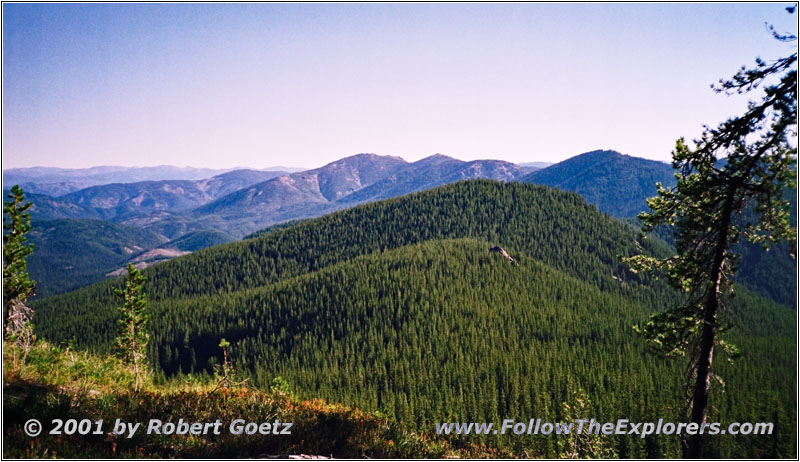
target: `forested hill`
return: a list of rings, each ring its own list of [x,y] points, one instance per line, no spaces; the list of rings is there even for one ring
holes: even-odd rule
[[[543,262],[604,289],[619,288],[620,284],[615,277],[632,277],[617,256],[637,254],[642,246],[648,250],[667,249],[649,240],[637,241],[637,234],[624,225],[606,217],[576,194],[534,185],[477,180],[457,183],[402,197],[364,205],[305,221],[263,236],[214,247],[147,269],[148,295],[151,300],[227,292],[260,286],[311,271],[361,255],[434,239],[471,237],[518,249]],[[48,302],[59,303],[84,297],[94,300],[119,282],[107,281]]]
[[[121,224],[99,220],[78,219],[41,220],[35,223],[29,235],[29,239],[35,250],[28,259],[28,268],[37,282],[37,297],[41,298],[81,287],[102,279],[106,273],[124,266],[127,261],[146,250],[164,244],[164,239],[152,232]]]
[[[425,429],[440,421],[476,422],[536,416],[555,420],[591,417],[604,422],[626,417],[634,421],[680,419],[684,362],[668,364],[649,355],[631,327],[678,299],[663,283],[628,273],[617,256],[645,252],[665,255],[666,249],[651,238],[639,240],[631,228],[604,215],[576,194],[540,186],[480,180],[457,183],[308,220],[251,239],[209,248],[144,270],[151,314],[150,358],[165,374],[208,372],[221,359],[218,344],[223,337],[230,341],[234,363],[258,386],[266,386],[276,376],[286,377],[301,396],[324,398],[383,413],[412,428]],[[718,362],[729,393],[714,393],[710,419],[717,421],[775,421],[778,430],[769,444],[753,445],[749,440],[728,436],[712,440],[710,454],[719,457],[780,457],[795,450],[796,313],[738,288],[727,317],[734,326],[729,337],[747,353],[733,365]],[[74,338],[83,346],[108,351],[114,335],[118,304],[111,289],[122,284],[116,279],[34,303],[37,334],[56,343]],[[680,453],[678,438],[607,437],[600,445],[619,457],[677,457]],[[480,442],[512,449],[515,454],[552,455],[559,440],[551,437],[480,437]],[[517,263],[489,250],[498,245],[507,250]]]
[[[674,172],[670,164],[621,154],[611,150],[598,150],[578,155],[525,176],[520,181],[544,185],[577,192],[590,203],[597,205],[600,210],[616,217],[632,217],[647,209],[646,199],[655,196],[657,191],[656,184],[660,182],[666,187],[675,185]]]

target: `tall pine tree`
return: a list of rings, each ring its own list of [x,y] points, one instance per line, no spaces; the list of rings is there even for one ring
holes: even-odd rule
[[[701,138],[691,146],[681,139],[677,143],[672,164],[677,171],[678,183],[672,190],[659,186],[658,196],[647,201],[652,212],[640,214],[646,232],[662,224],[674,225],[677,255],[664,260],[640,255],[626,260],[638,269],[659,269],[664,271],[673,285],[689,293],[684,303],[654,316],[640,330],[656,350],[668,356],[690,356],[688,397],[690,405],[690,421],[702,426],[707,417],[715,346],[729,353],[735,353],[735,348],[720,339],[721,328],[720,315],[724,309],[725,295],[732,291],[731,279],[737,268],[737,255],[730,250],[744,237],[754,243],[762,243],[765,247],[784,239],[793,243],[796,232],[789,223],[789,203],[784,199],[785,189],[796,189],[797,128],[797,53],[771,62],[757,59],[754,69],[742,68],[731,80],[721,80],[715,91],[730,93],[747,93],[763,85],[763,95],[756,101],[751,101],[743,115],[729,119],[715,128],[706,127]],[[696,458],[703,457],[703,434],[689,436],[684,447],[685,457]],[[773,31],[774,36],[781,41],[796,41],[795,35],[779,35]],[[756,213],[743,213],[751,207]]]

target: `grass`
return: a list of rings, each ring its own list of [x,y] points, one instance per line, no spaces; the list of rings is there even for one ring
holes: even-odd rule
[[[217,388],[217,383],[190,377],[178,378],[157,385],[149,376],[142,391],[133,394],[133,373],[117,359],[59,347],[40,341],[25,356],[19,347],[5,341],[3,350],[4,420],[3,458],[245,458],[307,454],[347,458],[471,458],[506,457],[510,454],[468,443],[410,431],[378,414],[320,400],[300,400],[277,389],[267,391],[244,388]],[[147,435],[145,430],[150,419],[176,423],[181,419],[188,422],[221,422],[220,435]],[[291,435],[232,435],[228,429],[232,420],[241,418],[248,422],[292,422]],[[102,433],[83,435],[51,435],[52,419],[103,420]],[[112,428],[116,420],[143,423],[132,438],[113,434]],[[24,433],[23,424],[30,418],[37,418],[44,426],[43,434],[32,438]]]

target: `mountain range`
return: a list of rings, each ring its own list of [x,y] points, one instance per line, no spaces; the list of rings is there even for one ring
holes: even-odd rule
[[[96,246],[92,236],[109,228],[107,221],[120,226],[109,236],[130,236],[130,230],[140,229],[146,245],[121,239],[124,248],[142,247],[141,251],[126,254],[104,252],[96,253],[90,266],[72,265],[69,273],[60,274],[37,263],[32,264],[32,275],[44,287],[39,296],[54,294],[98,280],[119,269],[129,260],[141,267],[205,247],[232,241],[277,224],[314,217],[360,204],[404,195],[463,180],[480,179],[533,183],[576,192],[604,213],[629,221],[646,208],[646,199],[655,195],[657,182],[669,186],[676,184],[672,168],[666,163],[632,157],[607,149],[582,154],[542,169],[496,160],[462,161],[438,154],[410,163],[398,157],[360,154],[344,158],[315,169],[292,173],[273,171],[235,170],[200,179],[168,179],[96,185],[58,196],[25,193],[34,204],[32,214],[34,222],[46,220],[49,238],[36,234],[31,238],[45,256],[60,252],[67,257],[85,247]],[[796,264],[781,252],[766,253],[758,249],[748,249],[746,261],[755,263],[742,270],[742,282],[784,304],[795,306],[792,288],[797,282],[785,278]],[[27,179],[78,181],[82,178],[97,180],[107,167],[72,172],[60,169],[24,170]],[[775,290],[758,275],[770,274],[770,283],[777,277],[786,290]],[[202,169],[177,169],[185,175],[199,175],[210,172]],[[138,169],[123,174],[131,178],[144,173]],[[54,246],[53,236],[61,234],[59,247]],[[21,174],[17,169],[3,178]],[[176,174],[174,168],[162,174]],[[74,223],[64,219],[82,219]]]
[[[130,183],[144,181],[179,180],[201,180],[237,169],[218,169],[183,167],[178,167],[167,165],[146,167],[99,166],[88,168],[74,169],[43,167],[18,168],[3,170],[3,185],[19,184],[26,192],[58,196],[83,189],[92,186],[114,183]],[[262,169],[265,171],[291,172],[300,170],[282,167]]]
[[[366,204],[282,226],[252,238],[206,248],[145,269],[150,338],[148,357],[164,383],[176,375],[208,376],[227,358],[254,387],[268,387],[280,376],[302,399],[321,398],[375,412],[411,428],[433,428],[434,422],[499,422],[506,417],[521,421],[537,415],[557,419],[593,418],[612,422],[621,415],[633,421],[681,420],[685,362],[668,362],[649,354],[631,327],[646,321],[649,315],[682,299],[663,279],[631,271],[618,257],[642,253],[663,258],[673,250],[656,236],[644,236],[590,204],[577,193],[525,183],[471,179]],[[796,312],[737,285],[736,296],[729,301],[725,320],[731,327],[726,336],[746,353],[733,363],[715,360],[715,373],[725,381],[726,393],[714,393],[708,419],[721,422],[744,416],[757,422],[776,422],[769,444],[751,444],[731,434],[709,439],[707,457],[773,457],[793,453],[796,436]],[[75,340],[77,347],[100,352],[112,351],[119,302],[113,292],[125,282],[119,277],[34,302],[36,334],[55,343]],[[611,435],[595,442],[620,457],[679,457],[680,438],[643,439],[636,435]],[[559,454],[554,437],[481,435],[477,443],[543,458]],[[224,358],[219,346],[222,337],[230,343]],[[510,262],[496,246],[514,259]]]
[[[37,338],[106,355],[112,352],[120,304],[114,290],[123,286],[126,263],[143,269],[150,319],[147,357],[155,380],[166,385],[184,380],[217,381],[220,364],[231,361],[238,378],[261,390],[280,385],[303,401],[318,398],[377,413],[404,428],[432,428],[435,422],[476,422],[535,416],[612,421],[622,415],[634,421],[681,420],[686,365],[646,354],[645,342],[633,332],[654,313],[681,302],[684,296],[660,277],[631,271],[619,258],[641,253],[662,258],[674,253],[669,227],[643,236],[633,215],[647,208],[644,199],[655,194],[657,181],[668,185],[673,172],[664,164],[606,151],[595,151],[537,170],[498,160],[461,161],[439,154],[411,163],[397,157],[359,154],[308,171],[280,174],[238,170],[194,180],[163,180],[97,185],[58,196],[33,194],[30,270],[40,292],[31,302]],[[745,353],[731,363],[715,355],[715,374],[724,381],[725,393],[714,392],[708,418],[720,422],[743,418],[776,424],[766,444],[755,444],[731,434],[709,440],[707,457],[776,458],[796,453],[796,299],[796,264],[785,247],[766,252],[758,246],[743,247],[741,277],[734,280],[735,297],[726,297],[725,338]],[[640,458],[679,457],[680,438],[643,439],[629,434],[592,440],[593,454]],[[467,440],[494,449],[546,458],[567,453],[556,438],[482,436]]]
[[[359,154],[329,164],[320,168],[278,177],[232,193],[194,210],[193,214],[206,223],[212,222],[229,232],[241,236],[273,224],[294,219],[311,217],[370,201],[399,196],[453,182],[468,179],[492,179],[511,182],[531,170],[504,161],[482,160],[467,162],[437,154],[409,164],[401,158],[371,154]]]
[[[61,196],[59,199],[96,212],[111,220],[121,222],[134,217],[150,216],[155,212],[167,212],[178,213],[188,211],[235,191],[280,175],[286,172],[269,172],[250,170],[236,170],[205,179],[195,180],[168,180],[127,183],[117,183],[94,186]]]
[[[172,240],[190,232],[215,231],[230,234],[238,238],[273,224],[289,220],[316,216],[360,203],[401,195],[460,180],[482,178],[512,181],[535,169],[495,160],[484,160],[465,162],[441,155],[435,155],[410,164],[399,157],[359,154],[330,163],[320,168],[292,173],[269,171],[237,170],[198,180],[166,180],[103,184],[56,196],[29,193],[36,219],[79,218],[109,220],[150,230]]]

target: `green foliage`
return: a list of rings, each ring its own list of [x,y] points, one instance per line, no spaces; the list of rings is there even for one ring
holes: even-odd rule
[[[116,289],[115,294],[122,299],[124,304],[120,309],[121,318],[118,322],[119,326],[118,333],[115,344],[117,356],[124,362],[132,366],[134,370],[136,378],[134,389],[138,391],[140,384],[141,375],[145,372],[145,361],[147,352],[146,348],[150,336],[146,329],[150,316],[147,312],[147,301],[146,296],[143,292],[143,285],[146,279],[132,264],[128,264],[128,275],[125,290]]]
[[[743,69],[730,80],[721,82],[716,91],[746,93],[772,77],[778,78],[778,83],[766,85],[760,101],[751,101],[745,114],[725,121],[716,128],[706,128],[693,148],[680,138],[673,153],[673,164],[678,182],[674,188],[659,187],[658,196],[647,201],[652,212],[640,214],[646,233],[662,225],[674,226],[676,255],[667,259],[641,255],[626,260],[639,270],[663,270],[672,285],[688,294],[683,302],[664,312],[653,316],[640,330],[655,351],[668,356],[689,355],[688,380],[692,422],[700,424],[706,421],[711,378],[711,367],[715,347],[733,357],[739,351],[719,336],[726,328],[720,321],[739,260],[733,249],[744,237],[753,244],[762,244],[765,248],[784,239],[794,248],[796,231],[790,222],[789,202],[784,197],[784,191],[796,189],[796,142],[791,138],[797,134],[797,53],[769,64],[758,59],[754,69]],[[704,435],[688,437],[686,457],[703,457]],[[749,204],[754,213],[744,213]]]
[[[152,232],[131,226],[99,220],[77,219],[60,219],[56,220],[34,221],[34,228],[29,234],[30,241],[36,246],[36,252],[29,257],[28,266],[31,276],[37,280],[37,299],[73,290],[107,278],[106,274],[124,267],[129,260],[146,249],[150,249],[163,244],[164,239]]]
[[[224,232],[211,230],[200,230],[202,231],[191,232],[184,235],[163,245],[164,248],[175,248],[186,251],[194,251],[213,246],[230,242],[234,240],[234,237]]]
[[[279,376],[274,378],[270,384],[269,389],[274,392],[277,393],[291,396],[295,396],[291,390],[290,385],[288,381],[282,377]]]
[[[27,258],[33,251],[34,245],[26,245],[27,239],[26,234],[31,230],[30,215],[27,211],[31,206],[30,202],[26,203],[22,189],[15,185],[8,196],[9,200],[4,202],[3,213],[3,282],[4,328],[7,324],[12,305],[16,302],[24,304],[28,298],[35,293],[35,282],[30,279],[27,269]]]
[[[19,380],[45,383],[49,386],[64,388],[71,388],[79,394],[85,395],[91,390],[107,392],[122,392],[132,387],[135,379],[132,369],[115,357],[110,355],[99,356],[90,354],[85,351],[76,350],[71,346],[57,346],[45,341],[39,341],[30,350],[26,368],[19,367],[15,358],[25,353],[20,346],[8,343],[4,344],[4,378],[7,383]]]
[[[217,386],[215,390],[222,388],[241,387],[245,386],[247,379],[241,379],[236,369],[230,362],[228,354],[228,348],[232,345],[224,338],[222,338],[219,345],[223,353],[223,360],[222,365],[218,365],[214,364],[214,374],[217,381]]]
[[[578,195],[532,185],[471,181],[347,210],[279,229],[256,238],[207,249],[146,269],[151,316],[150,359],[172,381],[187,373],[210,378],[215,364],[221,363],[220,339],[228,339],[231,363],[257,387],[269,390],[277,377],[285,377],[299,397],[318,397],[377,412],[416,431],[433,429],[433,422],[526,420],[533,416],[557,420],[566,415],[565,402],[572,404],[571,390],[585,389],[588,417],[650,421],[655,417],[677,418],[672,404],[681,398],[681,367],[648,357],[628,326],[647,318],[659,304],[678,299],[665,283],[629,273],[616,255],[667,255],[667,247],[654,238],[639,240],[634,232],[588,205]],[[740,390],[770,389],[786,398],[787,420],[793,420],[795,313],[743,291],[734,306],[737,340],[756,346],[735,366],[745,372],[727,384]],[[113,289],[122,283],[118,279],[36,302],[38,333],[55,341],[76,336],[85,347],[108,352],[112,340],[105,331],[115,317]],[[551,437],[490,436],[453,438],[459,442],[483,444],[521,454],[555,458],[561,453]],[[676,438],[660,438],[658,448],[649,440],[611,437],[602,449],[632,457],[679,455]],[[721,422],[756,413],[766,420],[775,409],[756,409],[752,401],[723,396],[719,402]],[[745,448],[734,453],[722,436],[721,457],[743,454],[757,458],[771,452]],[[500,244],[520,265],[513,265],[488,249]],[[795,430],[787,427],[779,439],[791,446]],[[771,344],[758,343],[768,327]]]
[[[732,253],[738,255],[737,271],[733,276],[734,281],[764,296],[793,309],[797,309],[797,261],[793,256],[796,252],[789,243],[781,242],[766,250],[760,245],[745,240],[732,247]],[[670,226],[660,225],[649,233],[674,247],[675,242],[674,233],[674,228]],[[790,223],[796,227],[796,197],[797,191],[786,189],[784,195],[790,202]],[[638,231],[642,229],[642,221],[636,217],[620,219]],[[752,207],[748,207],[743,213],[747,214],[754,213]]]
[[[732,81],[722,82],[721,89],[747,91],[772,74],[783,73],[779,83],[766,87],[764,98],[759,102],[751,102],[746,115],[728,120],[715,129],[707,129],[693,150],[680,138],[673,153],[673,166],[677,171],[678,185],[671,189],[659,187],[659,196],[647,200],[652,212],[640,214],[646,233],[661,225],[674,225],[677,256],[659,259],[642,255],[626,260],[639,269],[664,271],[674,286],[688,293],[687,301],[673,309],[655,316],[640,330],[657,349],[668,355],[685,355],[699,331],[709,299],[718,299],[728,289],[739,257],[730,250],[745,236],[751,242],[769,244],[784,239],[793,243],[796,232],[789,222],[789,203],[784,197],[784,189],[796,189],[796,151],[786,136],[796,130],[796,54],[769,64],[759,61],[756,70],[739,72]],[[754,214],[742,213],[749,202],[755,204]],[[727,156],[724,165],[718,166],[720,156]]]
[[[139,394],[129,392],[136,373],[114,357],[93,355],[40,342],[31,351],[32,365],[21,376],[11,357],[20,353],[14,344],[4,344],[4,395],[3,458],[75,458],[79,459],[146,458],[262,458],[268,455],[287,457],[292,454],[312,454],[342,458],[368,457],[373,458],[449,457],[468,458],[509,457],[510,454],[467,443],[453,442],[424,433],[409,431],[397,423],[377,414],[319,400],[301,401],[284,394],[243,389],[211,391],[213,384],[197,385],[183,381],[161,386],[149,384]],[[23,432],[23,424],[34,415],[45,424],[53,419],[103,420],[105,433],[97,435],[51,435],[46,432],[36,438],[30,438]],[[147,435],[144,428],[151,418],[166,422],[210,422],[221,421],[220,435],[203,436],[183,435]],[[231,421],[239,417],[256,423],[293,422],[290,435],[232,435],[228,430]],[[144,423],[133,437],[112,434],[108,428],[117,420]]]
[[[557,444],[559,458],[574,459],[578,458],[589,459],[603,459],[620,458],[620,454],[611,446],[609,439],[604,436],[591,434],[585,431],[581,434],[576,433],[565,437],[557,437]],[[594,411],[594,407],[587,393],[582,389],[568,391],[567,401],[562,404],[562,414],[564,422],[572,422],[576,429],[580,423],[576,420],[588,420]],[[588,422],[584,421],[583,424],[588,426]]]

